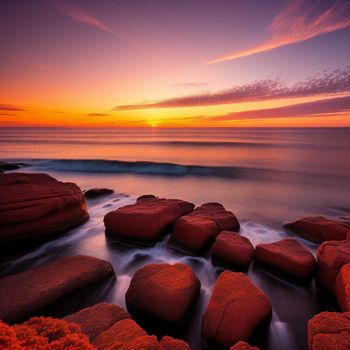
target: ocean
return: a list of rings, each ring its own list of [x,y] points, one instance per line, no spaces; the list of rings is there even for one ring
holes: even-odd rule
[[[144,248],[124,247],[105,239],[103,217],[107,212],[123,205],[133,203],[140,194],[154,194],[161,197],[186,199],[198,205],[202,203],[216,201],[235,213],[242,225],[241,233],[249,238],[254,245],[263,242],[271,242],[290,235],[282,229],[283,223],[303,216],[314,215],[324,215],[337,218],[350,215],[350,128],[268,128],[164,129],[158,128],[138,129],[12,128],[0,128],[0,160],[22,162],[31,165],[18,171],[48,173],[60,180],[75,182],[84,190],[94,187],[106,187],[114,189],[114,195],[88,201],[90,220],[69,232],[23,254],[1,261],[0,270],[2,275],[14,273],[65,256],[77,254],[93,255],[111,261],[119,277],[116,284],[83,302],[82,306],[103,299],[125,307],[124,295],[133,274],[140,266],[152,262],[183,262],[191,265],[202,283],[201,297],[188,330],[184,337],[192,346],[193,350],[200,350],[200,321],[218,272],[220,268],[212,265],[207,255],[198,257],[186,256],[167,247],[167,236],[153,247]],[[265,336],[258,340],[260,345],[265,350],[300,350],[307,349],[306,325],[309,318],[323,310],[336,310],[336,304],[312,283],[305,285],[299,285],[275,276],[253,263],[247,274],[271,299],[274,311],[270,326]],[[295,236],[315,254],[317,245]],[[60,312],[65,313],[74,311],[70,309]]]

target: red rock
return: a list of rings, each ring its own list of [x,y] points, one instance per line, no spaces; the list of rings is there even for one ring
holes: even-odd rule
[[[142,195],[137,198],[136,201],[138,201],[146,199],[157,198],[157,197],[151,194],[144,194],[146,195]]]
[[[322,312],[308,321],[308,350],[350,350],[350,312],[344,313],[343,314],[334,312]]]
[[[260,350],[256,347],[253,347],[248,344],[248,343],[241,341],[240,341],[230,348],[230,350]]]
[[[185,342],[181,340],[176,339],[172,339],[174,338],[167,336],[165,336],[161,339],[160,344],[160,349],[158,350],[191,350],[190,346]]]
[[[112,194],[114,191],[114,190],[106,188],[94,188],[90,189],[83,193],[86,198],[95,198],[100,196]]]
[[[13,244],[19,241],[31,241],[35,238],[43,237],[47,237],[54,234],[65,231],[72,227],[77,225],[88,219],[88,214],[85,199],[79,187],[72,183],[66,183],[58,181],[46,174],[9,173],[0,176],[0,224],[1,228],[0,239],[0,245]]]
[[[331,240],[345,240],[349,229],[344,225],[339,222],[326,218],[320,216],[318,217],[306,217],[301,219],[284,225],[285,228],[303,237],[312,241],[321,242]]]
[[[344,241],[327,241],[320,245],[317,250],[317,281],[331,293],[334,293],[335,283],[337,275],[342,266],[350,262],[350,243],[349,239]]]
[[[286,238],[279,241],[267,244],[258,244],[255,249],[255,259],[275,269],[301,279],[309,277],[313,272],[316,265],[316,260],[310,251],[295,239],[291,238]]]
[[[111,327],[105,331],[100,334],[93,342],[93,344],[97,349],[102,350],[108,349],[115,350],[159,350],[159,345],[156,336],[148,336],[146,332],[140,327],[137,324],[134,320],[129,319],[125,319],[116,323]]]
[[[252,260],[254,256],[254,248],[249,239],[236,233],[228,231],[222,231],[217,237],[214,244],[212,249],[211,256],[213,260],[226,265],[239,268],[247,268]]]
[[[63,318],[66,322],[72,322],[78,324],[80,327],[82,332],[86,334],[89,337],[90,341],[94,340],[100,333],[106,330],[111,327],[115,323],[124,319],[130,318],[129,314],[125,310],[118,306],[113,304],[103,302],[93,306],[83,309],[78,312]]]
[[[177,218],[188,213],[193,210],[194,205],[190,203],[181,200],[173,199],[144,198],[131,205],[125,206],[109,213],[104,217],[104,221],[106,228],[106,233],[116,237],[122,240],[148,244],[153,242],[160,237],[169,226],[174,223]]]
[[[180,218],[176,221],[171,234],[171,243],[187,251],[197,254],[202,252],[210,247],[210,246],[221,231],[226,230],[239,230],[239,222],[232,212],[226,211],[222,205],[218,203],[206,203],[199,207],[189,214]]]
[[[338,274],[336,280],[335,290],[338,302],[341,308],[344,312],[346,311],[350,311],[350,263],[343,265]]]
[[[212,294],[202,320],[202,332],[203,344],[208,347],[218,348],[222,348],[226,349],[241,340],[245,341],[249,340],[258,326],[270,317],[272,312],[272,307],[268,297],[249,280],[247,276],[242,273],[237,273],[225,270],[218,278],[214,286]]]
[[[162,324],[181,327],[186,321],[192,307],[195,303],[200,291],[200,283],[190,267],[184,264],[177,263],[173,265],[167,264],[149,264],[139,269],[134,275],[131,281],[125,297],[127,306],[129,311],[134,311],[136,315],[140,315],[148,319],[150,323],[160,321]]]
[[[0,319],[6,322],[11,322],[23,319],[29,315],[41,312],[45,308],[53,304],[62,298],[72,293],[104,280],[115,275],[112,265],[106,261],[88,256],[72,256],[44,266],[31,269],[14,275],[3,277],[0,280]]]

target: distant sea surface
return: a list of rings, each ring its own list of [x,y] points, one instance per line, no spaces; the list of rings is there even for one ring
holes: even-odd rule
[[[46,128],[0,128],[0,159],[28,162],[34,166],[24,170],[57,173],[58,178],[75,180],[84,188],[88,186],[112,186],[130,194],[149,192],[168,197],[179,197],[199,203],[206,200],[213,200],[221,202],[241,216],[249,218],[261,217],[265,220],[280,222],[305,213],[335,213],[339,209],[349,206],[350,162],[350,128],[290,129],[283,128],[259,129],[243,129],[237,128],[215,129],[91,129]]]
[[[207,302],[218,271],[206,257],[187,257],[166,248],[167,236],[153,248],[134,248],[126,250],[106,243],[102,217],[109,211],[123,205],[132,203],[138,195],[151,193],[161,197],[185,199],[198,205],[210,201],[220,202],[229,210],[234,212],[242,224],[241,234],[247,236],[254,244],[273,241],[287,236],[282,227],[284,222],[308,215],[325,215],[336,218],[350,215],[350,128],[280,128],[172,129],[84,129],[62,128],[0,128],[0,160],[22,162],[32,165],[19,170],[27,172],[46,172],[60,180],[75,182],[84,190],[93,187],[106,187],[115,189],[115,194],[88,202],[91,220],[73,230],[71,235],[60,237],[25,255],[0,264],[0,274],[9,274],[68,255],[79,254],[89,254],[112,261],[118,275],[117,284],[104,299],[124,305],[124,295],[134,271],[145,263],[181,261],[192,266],[202,283],[201,298],[196,315],[185,338],[190,342],[194,350],[200,349],[200,318]],[[306,329],[307,320],[319,311],[335,309],[335,304],[312,284],[305,286],[299,286],[279,278],[253,264],[247,274],[272,300],[274,311],[268,334],[259,342],[262,348],[268,350],[307,350]],[[317,245],[295,236],[315,254]]]

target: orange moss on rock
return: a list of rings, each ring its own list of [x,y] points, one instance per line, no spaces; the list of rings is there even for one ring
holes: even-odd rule
[[[5,350],[64,350],[95,350],[95,347],[90,344],[87,336],[80,332],[80,327],[77,325],[72,323],[68,323],[62,320],[52,318],[40,317],[35,317],[24,323],[19,325],[10,326],[0,321],[0,349]]]

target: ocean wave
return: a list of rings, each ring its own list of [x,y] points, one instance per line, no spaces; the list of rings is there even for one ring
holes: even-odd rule
[[[232,178],[245,177],[254,177],[259,174],[260,176],[272,170],[245,168],[241,167],[221,166],[187,165],[172,163],[168,163],[141,161],[129,162],[130,161],[102,160],[78,159],[79,160],[65,159],[47,160],[27,160],[37,169],[59,171],[84,172],[98,173],[137,174],[148,175],[183,176],[187,176],[191,175],[198,176],[215,176]]]

